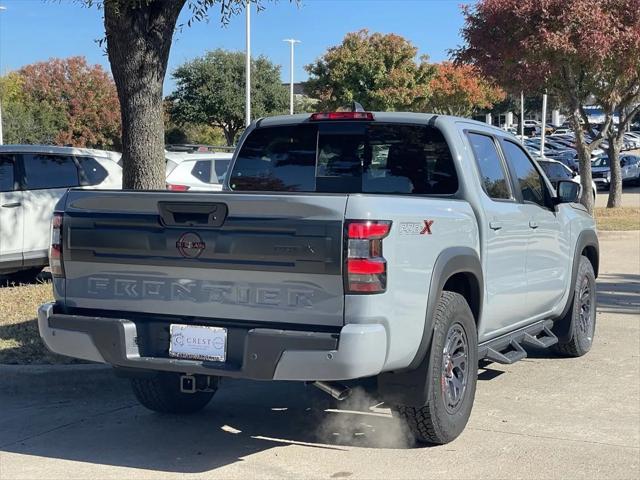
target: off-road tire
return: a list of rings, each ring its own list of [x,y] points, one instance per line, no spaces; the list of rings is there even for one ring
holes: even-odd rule
[[[133,392],[139,402],[148,409],[156,412],[168,414],[188,414],[197,412],[203,409],[209,403],[217,388],[217,384],[215,382],[212,391],[200,391],[193,393],[184,393],[180,391],[180,375],[172,372],[157,372],[159,373],[151,378],[131,378],[131,384]]]
[[[403,418],[417,441],[422,443],[437,444],[449,443],[461,434],[468,421],[474,401],[477,379],[478,352],[476,324],[472,313],[463,295],[445,290],[441,295],[433,318],[434,329],[429,356],[428,379],[428,397],[427,404],[421,407],[397,405],[393,407],[393,411]],[[467,343],[466,378],[466,386],[456,410],[451,413],[446,405],[444,357],[444,350],[449,334],[460,326],[464,331]]]
[[[596,324],[596,281],[594,271],[590,262],[585,256],[581,256],[576,279],[573,290],[573,298],[571,306],[565,317],[556,321],[561,330],[569,332],[569,340],[557,343],[551,347],[554,352],[563,356],[572,357],[579,357],[585,355],[592,347]],[[586,327],[580,316],[582,307],[581,294],[585,281],[589,289],[590,305],[589,315],[590,315],[589,321]]]

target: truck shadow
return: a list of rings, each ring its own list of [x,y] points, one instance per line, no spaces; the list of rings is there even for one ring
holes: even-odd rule
[[[605,313],[628,314],[636,316],[640,313],[640,274],[603,274],[597,279],[598,303],[598,313]]]
[[[26,391],[22,394],[0,394],[4,407],[0,413],[0,452],[74,461],[86,463],[179,473],[202,473],[241,461],[246,457],[280,447],[298,446],[317,450],[319,455],[338,454],[353,447],[407,449],[417,447],[409,436],[405,425],[363,389],[357,389],[351,401],[337,405],[335,401],[313,387],[293,382],[272,383],[230,380],[225,382],[208,407],[201,413],[185,416],[158,415],[139,406],[129,391],[127,382],[119,378],[98,387],[73,387],[69,392],[56,389],[44,393],[38,401]]]

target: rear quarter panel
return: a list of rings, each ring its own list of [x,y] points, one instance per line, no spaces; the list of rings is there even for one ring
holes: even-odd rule
[[[345,323],[378,323],[384,325],[387,331],[388,347],[384,371],[407,367],[413,359],[419,347],[425,325],[428,293],[435,262],[441,252],[448,247],[469,247],[475,251],[479,251],[477,222],[470,205],[462,200],[443,198],[391,195],[350,195],[345,216],[347,220],[369,219],[374,220],[389,220],[393,221],[390,233],[383,241],[383,254],[387,262],[387,292],[379,295],[345,295]],[[433,222],[430,227],[431,233],[424,231],[425,221]]]

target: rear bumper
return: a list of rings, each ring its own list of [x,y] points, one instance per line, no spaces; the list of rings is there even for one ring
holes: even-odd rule
[[[38,309],[38,324],[41,337],[51,351],[67,356],[108,364],[122,368],[163,371],[264,380],[346,380],[376,375],[382,371],[385,362],[387,349],[387,332],[380,324],[347,324],[338,333],[234,327],[228,329],[227,361],[223,362],[177,359],[168,357],[169,336],[167,323],[119,318],[70,315],[54,313],[54,303],[46,303]]]

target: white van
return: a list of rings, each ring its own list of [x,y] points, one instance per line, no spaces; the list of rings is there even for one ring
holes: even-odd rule
[[[48,263],[48,250],[51,217],[56,204],[69,187],[121,189],[122,184],[122,170],[118,163],[122,154],[114,152],[80,148],[37,145],[2,145],[0,149],[0,275],[14,274],[16,278],[25,280],[38,274]]]

